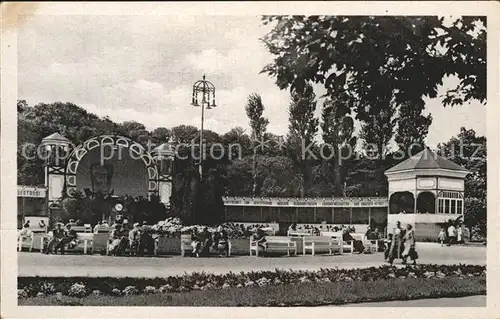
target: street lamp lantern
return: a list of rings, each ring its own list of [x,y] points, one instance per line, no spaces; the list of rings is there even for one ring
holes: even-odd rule
[[[200,152],[199,169],[200,179],[202,179],[202,161],[204,152],[203,151],[203,132],[204,116],[204,112],[205,108],[209,110],[216,107],[215,96],[215,86],[209,81],[207,81],[204,74],[202,79],[195,82],[193,86],[192,101],[191,105],[198,107],[202,106],[201,107],[201,118],[200,141]]]
[[[191,105],[198,107],[199,106],[205,106],[206,104],[207,109],[212,109],[210,108],[216,107],[215,98],[215,86],[211,82],[206,80],[206,76],[204,74],[202,80],[198,80],[193,86],[192,101]],[[201,96],[201,100],[199,99]]]

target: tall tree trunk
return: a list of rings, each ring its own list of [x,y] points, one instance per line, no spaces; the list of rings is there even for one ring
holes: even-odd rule
[[[256,159],[256,149],[255,147],[253,151],[252,164],[252,176],[253,182],[252,193],[254,197],[256,196],[257,182],[257,178]]]
[[[340,159],[339,160],[340,153],[338,147],[334,147],[335,156],[333,157],[334,171],[333,169],[335,176],[335,197],[343,197],[344,195],[344,187]]]

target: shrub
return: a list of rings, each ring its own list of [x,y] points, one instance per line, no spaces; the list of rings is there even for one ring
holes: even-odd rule
[[[68,295],[70,296],[77,297],[83,297],[87,294],[86,287],[84,284],[80,283],[76,283],[72,285],[68,291]]]
[[[173,291],[172,285],[171,287],[169,284],[166,284],[162,286],[159,289],[159,290],[161,293],[165,293]]]
[[[40,292],[41,292],[47,295],[54,294],[56,293],[56,289],[54,284],[50,282],[44,282],[40,287]]]
[[[23,289],[18,289],[18,299],[28,298],[26,297],[28,297],[28,293]]]
[[[111,291],[112,296],[113,295],[116,296],[120,296],[122,293],[119,289],[115,288]]]
[[[123,294],[126,295],[135,295],[139,293],[138,289],[134,286],[128,286],[123,290]]]
[[[406,278],[411,278],[415,279],[422,278],[426,279],[431,278],[439,279],[449,277],[463,278],[476,277],[484,277],[486,273],[486,266],[464,265],[407,265],[406,267],[400,268],[393,266],[372,267],[361,269],[321,269],[317,271],[287,271],[281,270],[271,271],[231,273],[221,275],[201,273],[186,274],[182,276],[172,276],[164,278],[123,278],[61,277],[46,278],[40,277],[18,277],[18,288],[24,291],[28,296],[36,296],[39,291],[47,295],[59,292],[69,296],[82,297],[92,291],[98,291],[104,295],[113,295],[147,293],[161,292],[166,293],[228,288],[232,287],[269,286],[277,286],[295,284],[339,282],[357,282],[364,281],[369,282],[382,279],[395,280],[402,280]]]
[[[146,286],[143,291],[146,294],[152,294],[157,293],[157,289],[155,287],[151,286]]]

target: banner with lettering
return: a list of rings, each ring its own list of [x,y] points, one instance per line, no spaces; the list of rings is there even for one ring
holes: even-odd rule
[[[223,199],[226,206],[277,206],[281,207],[285,206],[292,207],[387,207],[388,203],[388,198],[336,198],[332,199],[324,198],[313,199],[277,198],[263,198],[255,199],[232,197],[227,197]]]

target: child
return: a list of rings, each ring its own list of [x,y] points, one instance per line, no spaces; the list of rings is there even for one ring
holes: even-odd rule
[[[387,260],[389,256],[390,248],[391,250],[391,245],[393,237],[393,234],[388,234],[388,238],[384,241],[385,243],[385,248],[384,252],[385,260]]]
[[[438,236],[438,240],[440,243],[442,247],[446,239],[446,232],[444,228],[442,228]]]

